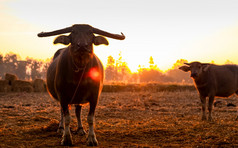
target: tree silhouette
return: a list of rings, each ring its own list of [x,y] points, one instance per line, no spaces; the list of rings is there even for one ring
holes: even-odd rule
[[[105,71],[105,79],[108,81],[114,81],[117,79],[115,78],[116,76],[115,61],[115,60],[112,56],[108,56],[107,65]]]
[[[17,66],[18,56],[16,54],[12,53],[9,53],[5,55],[3,63],[4,63],[4,67],[5,73],[11,73],[16,75],[16,70]]]
[[[152,56],[150,56],[149,61],[149,66],[152,70],[154,66],[154,61]]]
[[[174,63],[172,69],[177,69],[185,63],[188,63],[188,61],[184,59],[180,59],[175,62],[177,63]]]
[[[26,78],[26,73],[28,62],[26,61],[18,61],[17,64],[16,72],[19,79],[25,80]]]
[[[227,59],[225,63],[226,64],[235,64],[233,62]]]
[[[149,61],[149,65],[150,69],[152,69],[160,71],[156,64],[154,64],[154,60],[152,56],[150,56]]]
[[[190,74],[188,71],[187,73],[180,70],[178,68],[182,66],[183,65],[185,65],[183,64],[188,62],[188,61],[184,59],[179,59],[181,60],[177,60],[175,64],[174,62],[172,69],[168,70],[166,74],[171,80],[170,81],[178,83],[191,83],[194,81],[190,78]]]
[[[41,74],[40,69],[42,65],[42,62],[41,61],[37,61],[37,60],[31,58],[27,58],[27,62],[29,63],[30,75],[30,79],[33,80],[37,78],[41,78]]]
[[[127,64],[122,58],[121,53],[119,53],[119,57],[116,61],[112,56],[108,56],[107,65],[105,71],[105,77],[106,81],[128,81],[129,77],[128,79],[130,72],[131,74],[131,72]]]
[[[44,80],[46,77],[47,70],[49,66],[52,61],[52,59],[48,59],[43,63],[42,68],[41,76]]]
[[[0,54],[0,78],[3,79],[6,73],[14,74],[15,75],[20,79],[25,80],[23,79],[33,80],[37,78],[45,78],[47,69],[48,69],[49,64],[51,61],[51,59],[49,59],[45,62],[41,61],[31,58],[27,57],[26,60],[21,60],[19,55],[11,52],[3,56],[4,55]]]
[[[116,60],[116,77],[117,81],[127,81],[129,78],[129,76],[131,72],[127,64],[122,57],[121,53],[120,51],[118,60]]]
[[[154,63],[154,62],[152,55],[149,59],[149,68],[141,68],[138,70],[140,79],[140,82],[164,82],[165,80],[164,78],[165,76]]]

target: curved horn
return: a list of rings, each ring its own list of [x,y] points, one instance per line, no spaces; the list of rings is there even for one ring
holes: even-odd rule
[[[69,27],[62,29],[53,31],[51,32],[42,32],[38,34],[38,37],[45,37],[57,35],[71,32],[72,28],[73,27]]]
[[[123,40],[125,39],[125,37],[123,33],[120,34],[122,35],[118,34],[114,34],[106,32],[96,28],[93,28],[93,32],[97,34],[103,35],[104,36],[109,37],[114,39]]]
[[[183,63],[186,65],[190,66],[192,64],[188,63]]]

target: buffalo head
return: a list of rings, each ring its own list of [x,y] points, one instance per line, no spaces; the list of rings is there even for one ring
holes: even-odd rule
[[[191,77],[195,79],[199,77],[202,73],[202,72],[207,71],[207,70],[210,65],[211,64],[206,63],[194,62],[190,63],[183,63],[187,65],[188,66],[183,66],[178,68],[186,72],[190,71],[191,73]]]
[[[57,37],[54,41],[54,44],[60,43],[65,45],[69,45],[69,47],[70,53],[73,59],[73,61],[78,68],[83,67],[87,64],[92,57],[93,55],[93,44],[96,45],[104,44],[107,45],[109,44],[106,38],[102,37],[104,36],[112,38],[121,40],[125,39],[125,37],[122,32],[121,35],[109,33],[98,29],[86,24],[76,24],[72,26],[67,28],[66,28],[50,32],[42,32],[37,35],[40,37],[44,37],[57,35],[67,33],[71,33],[68,35],[61,35]],[[95,36],[93,33],[98,34],[103,36]]]

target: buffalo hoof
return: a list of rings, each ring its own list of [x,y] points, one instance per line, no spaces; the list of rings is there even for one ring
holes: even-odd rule
[[[66,135],[64,136],[63,137],[63,138],[61,142],[61,145],[66,146],[72,146],[72,140],[71,135]]]
[[[95,136],[88,136],[87,146],[98,146],[98,142]]]
[[[78,128],[76,132],[78,134],[82,136],[87,134],[86,133],[83,128]]]

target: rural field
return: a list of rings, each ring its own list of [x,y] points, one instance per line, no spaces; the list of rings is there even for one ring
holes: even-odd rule
[[[192,89],[176,89],[172,91],[170,89],[161,91],[147,90],[125,91],[104,91],[101,95],[99,103],[96,110],[96,121],[95,130],[98,142],[100,147],[238,147],[238,121],[235,121],[237,115],[237,107],[227,105],[232,104],[238,105],[238,100],[237,96],[233,96],[227,99],[216,98],[217,102],[213,112],[214,122],[201,121],[201,111],[200,102],[196,90]],[[49,96],[47,92],[37,93],[15,92],[9,93],[0,93],[0,147],[60,147],[61,135],[57,131],[60,115],[60,111],[59,104]],[[87,136],[82,136],[78,135],[74,132],[77,127],[76,119],[73,105],[71,111],[71,127],[74,147],[86,147],[86,140]],[[88,131],[88,126],[86,121],[88,110],[88,105],[84,105],[82,113],[82,120],[85,130]]]

